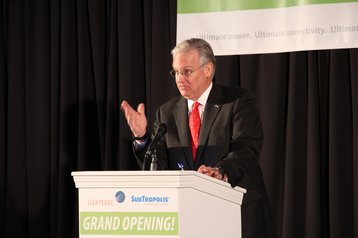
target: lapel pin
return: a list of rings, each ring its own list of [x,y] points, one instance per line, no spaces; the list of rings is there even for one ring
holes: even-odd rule
[[[177,163],[179,170],[180,168],[183,172],[184,168],[184,165],[180,163]]]

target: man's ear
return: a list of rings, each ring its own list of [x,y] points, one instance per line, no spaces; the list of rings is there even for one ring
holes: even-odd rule
[[[205,75],[207,77],[211,77],[212,74],[214,70],[214,66],[212,62],[211,62],[207,63],[207,64],[204,69]]]

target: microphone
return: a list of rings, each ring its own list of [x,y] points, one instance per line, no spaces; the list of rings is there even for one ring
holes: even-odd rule
[[[145,166],[146,160],[148,160],[150,155],[151,157],[152,155],[152,162],[151,160],[150,170],[157,170],[157,165],[156,163],[157,161],[155,148],[160,139],[166,134],[167,130],[167,126],[165,123],[161,123],[158,127],[154,138],[150,144],[149,145],[144,158],[142,170],[145,170]]]
[[[153,150],[156,145],[162,137],[166,134],[167,130],[167,125],[165,123],[161,123],[157,129],[155,136],[153,140],[150,144],[148,148],[149,151]]]

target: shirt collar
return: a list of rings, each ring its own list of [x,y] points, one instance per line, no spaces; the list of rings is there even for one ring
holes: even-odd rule
[[[211,90],[213,85],[212,81],[209,86],[199,98],[197,101],[198,102],[201,104],[202,108],[204,108],[206,103]],[[189,99],[187,100],[189,111],[191,111],[192,107],[192,106],[195,101]]]

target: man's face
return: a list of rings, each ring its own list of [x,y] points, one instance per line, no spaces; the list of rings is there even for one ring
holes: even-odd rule
[[[197,50],[193,49],[188,51],[177,54],[173,56],[173,63],[172,65],[174,70],[179,73],[176,74],[176,84],[178,89],[180,93],[184,98],[189,99],[196,101],[206,89],[207,89],[211,82],[212,63],[208,63],[204,65],[200,65],[199,58],[199,54]],[[182,75],[188,73],[190,74],[188,76]]]

